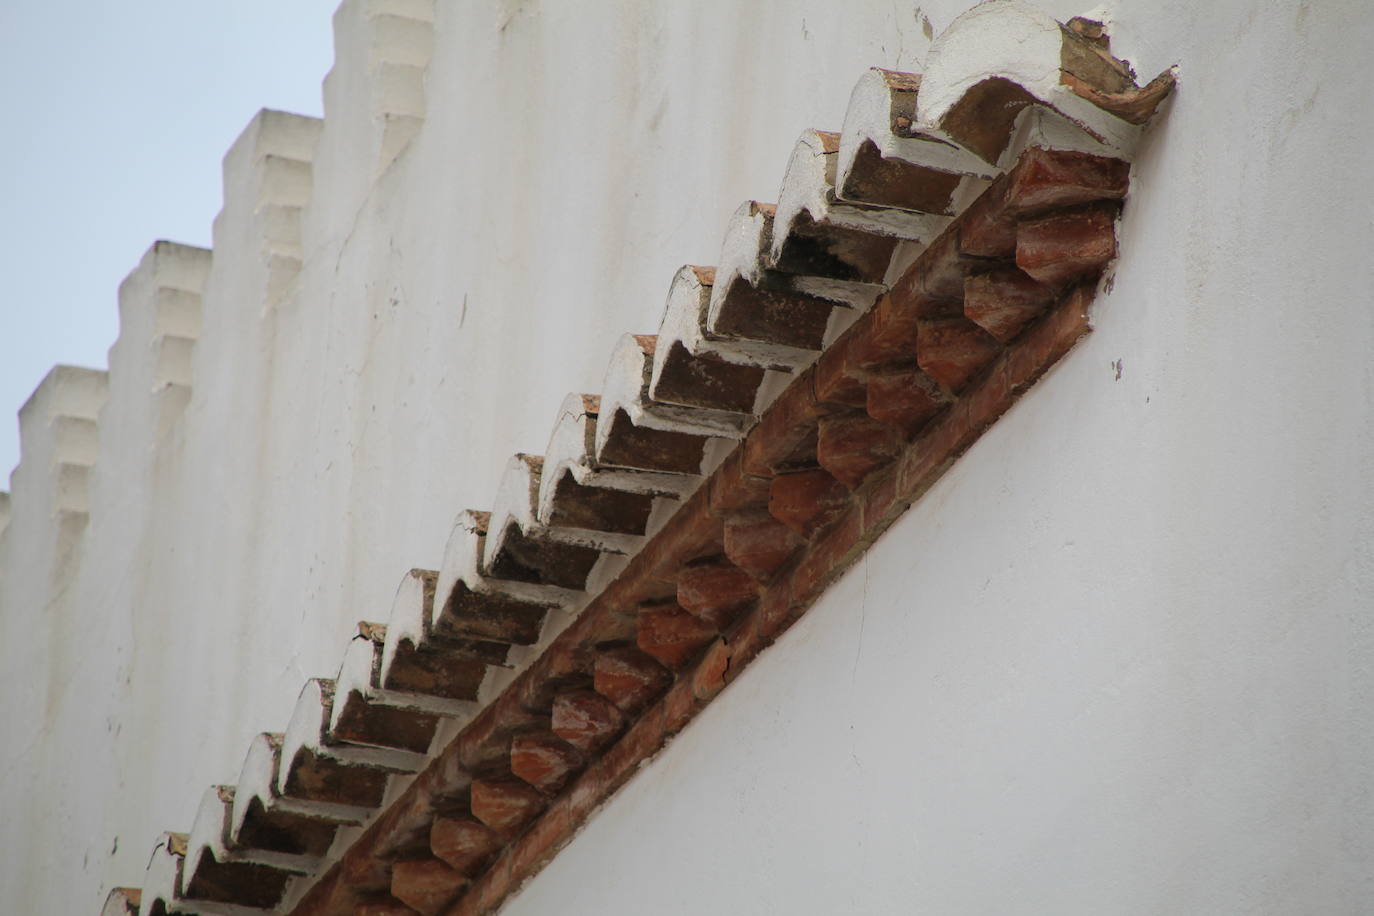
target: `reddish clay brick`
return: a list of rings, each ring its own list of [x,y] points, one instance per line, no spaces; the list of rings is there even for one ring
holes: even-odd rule
[[[761,597],[755,617],[758,623],[758,638],[771,640],[787,628],[799,616],[791,599],[790,583],[787,576],[783,576],[768,588]]]
[[[726,685],[730,684],[740,676],[748,665],[765,649],[773,643],[773,639],[762,632],[762,625],[757,614],[751,614],[731,635],[729,646],[730,654],[729,663],[724,672],[723,678]]]
[[[873,376],[870,380],[866,407],[869,415],[876,420],[896,427],[906,435],[910,435],[918,430],[949,403],[951,399],[948,393],[923,371],[915,367],[909,367]]]
[[[663,709],[665,731],[674,734],[681,730],[695,715],[702,704],[693,692],[692,677],[688,676],[678,679],[659,702]]]
[[[693,695],[702,702],[711,699],[724,687],[726,673],[730,663],[730,646],[724,639],[717,639],[710,647],[693,673],[691,680]]]
[[[474,779],[471,786],[470,806],[473,815],[502,837],[509,838],[519,833],[544,807],[545,799],[538,791],[523,781],[512,779]]]
[[[390,835],[390,842],[384,853],[388,856],[409,853],[426,846],[434,818],[439,816],[439,804],[447,811],[460,801],[460,797],[470,785],[470,776],[464,774],[460,781],[445,792],[442,799],[431,793],[422,791],[409,795],[387,809],[387,824]]]
[[[964,280],[969,270],[979,263],[960,254],[958,232],[946,232],[937,238],[913,265],[913,269],[917,271],[921,290],[934,299],[956,300],[962,296]]]
[[[1060,213],[1021,223],[1018,233],[1016,264],[1025,272],[1040,282],[1053,287],[1059,287],[1099,272],[1116,254],[1114,226],[1116,206],[1112,204],[1090,206],[1065,213]]]
[[[767,503],[770,481],[765,477],[757,477],[743,473],[742,449],[736,449],[722,463],[711,476],[709,483],[709,505],[712,515],[719,517],[750,508],[760,507]]]
[[[861,344],[857,349],[856,357],[860,365],[867,368],[914,358],[917,326],[920,317],[920,308],[904,307],[906,300],[897,298],[897,289],[880,298],[872,310],[860,320],[866,325],[861,334]]]
[[[996,339],[970,320],[963,317],[925,321],[920,324],[917,348],[917,364],[937,382],[956,394],[984,367],[1000,353],[1001,346]]]
[[[899,431],[862,413],[828,416],[821,421],[818,443],[818,459],[823,468],[851,490],[857,488],[868,474],[890,462],[901,451],[902,437]]]
[[[501,846],[501,841],[490,828],[476,820],[441,816],[435,819],[430,829],[430,846],[433,853],[460,874],[471,876],[481,869]]]
[[[386,890],[390,887],[391,862],[371,857],[346,855],[341,862],[340,890],[346,895],[352,891],[368,892]]]
[[[543,718],[512,704],[495,709],[490,709],[472,721],[455,740],[459,764],[468,771],[484,771],[501,765],[504,761],[508,744],[508,737],[512,732],[541,724]]]
[[[1004,176],[998,178],[982,195],[965,210],[956,222],[961,252],[967,255],[989,258],[1008,259],[1014,257],[1016,237],[1016,223],[1006,206],[1005,195],[1009,180]]]
[[[625,783],[637,770],[640,764],[663,746],[669,736],[666,727],[662,709],[658,704],[646,711],[627,731],[617,743],[607,750],[601,761],[606,766],[602,777],[607,780],[605,787],[607,797]]]
[[[969,419],[967,404],[961,401],[955,403],[947,413],[929,425],[915,443],[902,455],[897,464],[899,495],[914,502],[944,469],[960,454],[970,441],[967,434],[967,426]]]
[[[680,566],[698,557],[718,554],[723,548],[723,522],[709,512],[710,487],[702,486],[684,502],[669,520],[635,557],[633,568],[647,578],[671,581]]]
[[[401,903],[393,901],[373,901],[355,904],[349,909],[343,909],[342,912],[348,912],[355,916],[413,916],[417,911]],[[342,908],[347,908],[348,904],[341,901],[338,905]]]
[[[844,337],[829,348],[816,360],[812,377],[817,402],[844,407],[861,407],[865,399],[865,383],[867,373],[858,365],[856,353],[861,349],[857,334],[846,333]]]
[[[773,480],[768,507],[769,512],[773,517],[803,538],[809,538],[813,532],[827,525],[849,504],[850,490],[824,469],[812,469],[780,475]]]
[[[633,714],[642,709],[665,689],[673,676],[649,655],[634,647],[621,647],[598,652],[595,659],[593,681],[595,691],[610,700],[623,712]]]
[[[552,709],[552,731],[576,748],[588,754],[594,753],[606,745],[620,732],[624,725],[624,716],[612,702],[599,694],[588,690],[564,692],[555,698]]]
[[[672,670],[679,670],[699,654],[700,650],[715,636],[717,631],[703,620],[675,605],[642,612],[639,617],[638,647]]]
[[[753,613],[731,634],[729,646],[730,652],[729,664],[724,674],[725,684],[733,682],[757,656],[773,642],[777,631],[772,621],[766,621],[761,610]]]
[[[560,693],[585,686],[590,671],[591,653],[586,646],[574,647],[562,647],[555,655],[536,677],[523,678],[510,688],[519,698],[520,705],[526,709],[543,713],[544,721],[531,728],[529,734],[544,731],[554,700]]]
[[[428,858],[397,861],[392,872],[391,895],[424,916],[434,916],[446,908],[468,884],[468,879],[437,859]]]
[[[1031,213],[1064,208],[1103,199],[1119,199],[1125,196],[1129,181],[1129,164],[1121,160],[1096,156],[1084,152],[1031,148],[1026,151],[1010,174],[1007,204],[1009,209],[1023,216]]]
[[[669,735],[661,704],[657,704],[644,713],[605,754],[593,762],[571,788],[567,796],[570,815],[575,819],[584,818],[629,779],[642,761],[662,747]]]
[[[483,911],[478,909],[483,890],[490,876],[484,875],[448,909],[446,916],[476,916]]]
[[[979,384],[966,393],[961,404],[963,432],[968,445],[1008,409],[1018,392],[1007,373],[1007,359],[997,360]]]
[[[775,467],[785,466],[797,450],[814,434],[817,418],[826,412],[826,408],[815,400],[812,371],[808,369],[793,382],[773,403],[751,432],[742,449],[741,465],[743,473],[757,477],[772,477]]]
[[[865,325],[858,329],[860,341],[856,348],[855,359],[860,366],[870,368],[894,362],[909,362],[915,357],[918,325],[920,320],[933,314],[956,313],[960,306],[958,301],[934,300],[914,288],[905,292],[900,288],[894,288],[891,294],[881,298],[875,307],[859,321]]]
[[[809,606],[825,589],[828,585],[842,574],[859,554],[863,545],[861,512],[853,511],[810,546],[790,576],[791,600],[794,605]]]
[[[965,285],[964,311],[967,316],[1003,344],[1010,343],[1030,321],[1039,316],[1056,297],[1054,290],[1037,281],[1018,269],[1009,267],[969,277]]]
[[[516,841],[510,852],[511,863],[510,870],[512,881],[517,884],[535,874],[558,850],[571,837],[576,825],[570,811],[570,806],[565,798],[554,802],[525,834]]]
[[[555,735],[526,734],[515,737],[512,742],[510,763],[511,773],[548,795],[556,794],[573,774],[583,766],[584,761],[580,752]]]
[[[566,794],[569,802],[570,812],[575,816],[588,817],[602,801],[602,791],[610,777],[606,758],[602,757],[591,762],[585,772],[575,781]]]
[[[723,630],[734,618],[738,612],[752,603],[757,598],[757,585],[752,576],[728,561],[719,559],[684,567],[678,574],[677,602],[681,607],[705,621],[717,630]]]
[[[388,903],[399,908],[403,914],[410,909],[391,899],[388,890],[383,897],[364,897],[341,885],[341,867],[336,867],[323,875],[306,893],[297,909],[309,914],[351,914],[355,912],[368,912],[362,908],[367,905],[377,905]],[[381,908],[372,911],[373,916],[392,916],[392,912]]]
[[[502,856],[494,862],[490,870],[481,877],[459,901],[457,905],[447,916],[484,916],[495,911],[500,904],[515,888],[511,870],[512,856]]]
[[[727,521],[724,534],[724,550],[728,559],[758,581],[767,581],[787,560],[801,543],[801,538],[766,512],[731,518]]]
[[[1001,374],[1002,383],[1013,398],[1032,384],[1051,366],[1066,354],[1076,342],[1092,329],[1088,321],[1088,310],[1093,298],[1093,285],[1084,285],[1071,290],[1045,317],[1026,333],[1018,345],[1008,354]]]
[[[1075,342],[1090,330],[1086,315],[1091,299],[1091,287],[1081,286],[1069,293],[1015,343],[981,383],[955,404],[953,409],[930,425],[922,435],[903,455],[897,466],[899,499],[917,499],[930,484],[982,431],[1010,406],[1014,398],[1071,348]]]
[[[857,496],[865,538],[871,539],[882,533],[889,525],[909,507],[910,502],[901,495],[898,465],[894,465],[872,476]]]

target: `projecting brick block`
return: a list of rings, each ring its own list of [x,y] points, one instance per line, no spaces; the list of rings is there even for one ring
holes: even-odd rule
[[[1083,152],[1033,148],[1026,151],[1010,176],[1007,198],[1007,208],[1022,215],[1053,209],[1061,209],[1098,200],[1119,199],[1125,196],[1129,180],[1129,164],[1121,160],[1091,155]]]
[[[1002,343],[1010,343],[1030,321],[1039,316],[1055,297],[1054,290],[1015,268],[1005,268],[969,277],[965,283],[964,314]]]
[[[769,483],[767,477],[757,477],[743,473],[742,450],[737,449],[719,466],[710,479],[710,493],[709,504],[711,513],[717,516],[764,505],[768,499]]]
[[[715,637],[717,631],[703,620],[675,605],[640,612],[638,618],[639,626],[637,638],[638,647],[672,670],[681,669],[698,654],[702,648]]]
[[[921,290],[929,296],[941,299],[957,299],[962,296],[964,280],[969,270],[981,263],[960,253],[958,232],[943,233],[912,266],[918,275]]]
[[[586,753],[594,753],[606,745],[620,732],[624,725],[624,716],[616,705],[600,694],[590,691],[572,691],[556,696],[552,708],[552,731],[576,748]]]
[[[341,862],[340,877],[340,893],[350,897],[353,892],[370,893],[389,891],[392,867],[392,861],[382,861],[375,858],[345,855]]]
[[[650,656],[636,648],[624,647],[598,652],[594,663],[593,682],[595,691],[610,700],[624,713],[633,714],[647,706],[671,682],[671,674]]]
[[[1008,182],[1007,177],[999,177],[988,190],[966,209],[957,222],[961,252],[967,255],[990,258],[1009,259],[1014,256],[1016,239],[1016,221],[1006,206],[1005,193]]]
[[[804,556],[789,576],[792,603],[804,606],[815,600],[826,587],[843,573],[862,549],[862,526],[861,513],[856,511],[848,514],[836,525],[809,546]]]
[[[518,880],[531,876],[550,859],[570,836],[576,825],[567,797],[553,803],[531,828],[511,849],[511,874]]]
[[[1116,255],[1114,225],[1116,207],[1111,204],[1102,204],[1022,223],[1018,233],[1016,263],[1023,271],[1042,283],[1054,287],[1060,287],[1098,272]]]
[[[424,916],[434,916],[444,910],[456,897],[468,883],[468,879],[437,859],[399,860],[393,867],[391,883],[391,895]]]
[[[917,354],[918,365],[937,382],[957,394],[975,375],[1001,352],[1001,346],[996,339],[966,317],[923,321],[918,331]]]
[[[500,847],[501,840],[489,827],[475,820],[464,818],[438,817],[431,826],[430,837],[431,851],[457,872],[471,877],[479,871]]]
[[[948,393],[923,371],[913,366],[873,376],[870,380],[866,405],[868,414],[874,419],[897,428],[908,436],[918,430],[951,401]]]
[[[853,413],[822,418],[818,440],[818,460],[823,468],[851,490],[857,488],[869,473],[889,463],[901,449],[903,438],[899,431],[862,413]]]
[[[725,525],[724,548],[727,558],[759,582],[767,581],[786,561],[801,543],[800,536],[768,514],[758,513],[730,518]]]
[[[718,630],[724,630],[739,611],[753,602],[757,595],[757,584],[748,573],[731,563],[720,559],[686,567],[679,572],[677,584],[677,603]]]
[[[741,465],[743,473],[757,477],[772,477],[775,468],[787,465],[801,447],[805,446],[814,435],[817,418],[828,410],[816,401],[813,382],[814,373],[809,369],[780,396],[775,400],[743,445],[741,456]]]
[[[527,783],[512,779],[493,780],[477,779],[472,782],[470,802],[472,814],[502,837],[509,838],[519,833],[545,806],[544,796]]]
[[[865,319],[870,324],[861,345],[856,348],[855,360],[860,366],[873,367],[895,362],[908,362],[915,358],[919,324],[925,319],[955,317],[962,314],[962,303],[958,298],[949,299],[930,296],[919,288],[917,271],[908,272],[894,287],[890,295],[883,297]]]
[[[730,647],[723,639],[717,639],[706,652],[697,668],[692,675],[692,689],[694,697],[698,700],[706,700],[715,696],[724,686],[725,678],[730,662]]]
[[[863,534],[866,539],[877,538],[910,504],[910,500],[901,492],[899,468],[895,465],[876,475],[867,483],[863,491],[857,495],[857,507],[862,519]]]
[[[574,748],[556,735],[519,735],[512,740],[510,766],[513,774],[548,795],[556,794],[563,786],[571,775],[583,766],[583,756]]]
[[[858,365],[856,354],[861,348],[855,336],[847,335],[818,358],[814,366],[813,379],[817,401],[830,405],[862,407],[866,394],[865,382],[867,373]]]
[[[820,468],[780,475],[773,480],[768,508],[773,517],[803,538],[809,538],[814,531],[824,527],[847,506],[850,494],[849,489],[828,472]]]
[[[703,486],[681,504],[677,512],[658,531],[640,551],[636,559],[637,566],[645,572],[645,578],[670,582],[683,564],[699,557],[717,555],[722,548],[723,521],[710,512],[710,487]]]
[[[518,731],[538,727],[545,721],[543,717],[514,704],[501,707],[499,714],[479,716],[463,730],[455,740],[454,744],[461,766],[471,772],[486,772],[502,766],[507,758],[510,735]]]

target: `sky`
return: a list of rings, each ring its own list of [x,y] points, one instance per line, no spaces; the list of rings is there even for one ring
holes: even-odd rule
[[[155,240],[163,239],[209,247],[212,221],[222,204],[221,159],[256,110],[266,107],[319,116],[321,112],[321,82],[332,63],[331,17],[340,0],[0,0],[0,93],[6,119],[0,133],[0,278],[0,490],[8,490],[8,473],[19,461],[17,411],[51,367],[59,363],[107,368],[107,351],[118,335],[117,287]]]

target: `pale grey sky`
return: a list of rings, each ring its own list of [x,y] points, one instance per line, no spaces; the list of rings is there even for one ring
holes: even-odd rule
[[[106,368],[106,352],[118,334],[116,287],[157,238],[209,246],[211,222],[221,206],[220,158],[254,113],[264,107],[320,115],[320,83],[332,62],[331,16],[340,0],[0,0],[0,72],[5,120],[0,156],[4,190],[0,213],[0,455],[0,490],[8,489],[8,473],[20,461],[16,412],[53,364],[66,363]]]

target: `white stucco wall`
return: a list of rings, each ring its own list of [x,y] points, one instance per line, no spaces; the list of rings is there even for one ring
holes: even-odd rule
[[[616,798],[508,912],[665,912],[1357,912],[1371,889],[1369,771],[1371,504],[1371,209],[1362,166],[1374,132],[1358,62],[1374,37],[1357,4],[1122,2],[1112,9],[1115,49],[1147,77],[1177,62],[1183,86],[1140,152],[1113,289],[1096,307],[1097,332],[991,431],[812,613]],[[356,619],[383,620],[405,569],[436,566],[457,511],[488,507],[508,455],[541,451],[564,393],[596,390],[616,336],[655,328],[674,269],[715,260],[727,217],[742,199],[773,199],[794,140],[804,127],[838,128],[854,80],[871,64],[917,70],[927,43],[918,9],[887,3],[438,3],[423,127],[399,160],[381,172],[362,3],[340,12],[339,60],[326,86],[324,125],[292,124],[273,151],[298,162],[265,182],[252,127],[229,160],[185,414],[161,433],[145,384],[124,384],[115,359],[76,578],[54,587],[42,506],[15,481],[13,520],[0,539],[0,685],[6,704],[0,883],[20,912],[89,912],[112,884],[137,882],[158,831],[186,829],[206,785],[234,780],[252,734],[282,728],[304,679],[333,674]],[[270,305],[267,248],[304,257],[300,272]],[[303,210],[288,240],[260,201]],[[938,31],[967,5],[943,0],[923,6]],[[1085,11],[1058,0],[1043,5],[1059,19]]]

